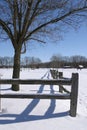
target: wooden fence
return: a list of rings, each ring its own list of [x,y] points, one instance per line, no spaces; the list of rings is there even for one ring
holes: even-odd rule
[[[51,69],[50,72],[53,79],[68,79],[63,77],[63,72],[59,72],[59,71],[55,69]],[[63,85],[59,85],[59,92],[63,93],[63,91],[69,93],[70,93],[68,90],[63,87]]]
[[[2,94],[0,91],[0,98],[26,98],[41,99],[65,99],[63,100],[68,99],[70,99],[70,113],[69,111],[70,116],[75,117],[76,115],[77,108],[77,104],[78,88],[78,75],[77,73],[73,73],[72,76],[72,78],[68,79],[46,79],[48,80],[44,79],[30,79],[26,80],[20,79],[0,79],[0,84],[22,84],[29,85],[27,84],[31,85],[30,84],[34,85],[35,84],[50,85],[70,85],[71,87],[71,91],[70,93],[60,94],[40,94],[42,93],[38,94],[40,93],[34,94],[17,94],[19,93],[13,94]]]

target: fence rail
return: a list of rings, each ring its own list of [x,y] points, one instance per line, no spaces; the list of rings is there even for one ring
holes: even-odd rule
[[[70,94],[62,94],[64,95],[58,94],[43,94],[37,93],[39,94],[15,94],[17,95],[13,94],[2,94],[1,93],[0,98],[29,98],[29,99],[31,98],[38,99],[36,98],[41,99],[70,99]]]
[[[51,85],[70,85],[71,87],[71,91],[70,93],[62,94],[40,94],[42,93],[38,94],[40,93],[36,94],[1,94],[0,92],[0,98],[29,98],[38,99],[36,98],[43,99],[70,99],[70,116],[75,117],[76,115],[77,105],[78,89],[78,75],[77,73],[73,73],[72,76],[72,78],[68,79],[50,79],[52,80],[48,79],[50,80],[46,79],[48,80],[44,79],[26,79],[28,80],[20,79],[0,79],[0,84],[25,84],[27,85],[32,84],[32,85],[36,84]]]
[[[49,79],[0,79],[0,84],[37,84],[50,85],[61,85],[59,84],[64,85],[71,85],[72,80],[70,79],[65,79],[67,80],[63,79],[58,79],[60,80],[54,79],[49,80],[51,79],[47,80]]]

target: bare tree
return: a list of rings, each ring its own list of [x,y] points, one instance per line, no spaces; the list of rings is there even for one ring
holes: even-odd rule
[[[56,38],[58,38],[62,25],[68,24],[67,25],[73,26],[77,25],[74,23],[78,22],[76,23],[80,22],[82,15],[82,17],[87,14],[85,12],[87,9],[87,5],[86,0],[77,0],[79,1],[73,0],[0,0],[0,26],[1,38],[5,38],[5,39],[9,38],[10,39],[14,49],[14,61],[13,78],[19,78],[20,74],[20,59],[21,53],[27,52],[26,51],[26,43],[32,41],[30,40],[35,40],[38,42],[42,43],[46,42],[45,39],[50,35],[54,36],[53,35],[53,32]],[[11,89],[16,91],[19,90],[19,86],[17,85],[13,85]],[[64,30],[66,26],[63,26],[63,30]],[[53,38],[52,36],[51,40]]]
[[[73,64],[74,67],[79,68],[80,68],[81,63],[83,65],[87,62],[87,58],[84,56],[79,55],[75,55],[70,58],[70,59]]]
[[[82,62],[86,62],[87,60],[87,58],[84,56],[79,55],[75,55],[70,58],[71,62],[78,63]]]
[[[61,54],[55,54],[57,55],[53,55],[50,59],[52,61],[62,61],[63,60],[63,56],[59,55]]]

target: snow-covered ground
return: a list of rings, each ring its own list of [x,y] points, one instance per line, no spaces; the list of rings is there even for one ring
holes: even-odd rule
[[[70,117],[68,113],[68,112],[70,108],[70,101],[68,100],[57,100],[51,99],[53,100],[43,99],[1,99],[1,109],[2,109],[0,113],[0,130],[25,130],[50,130],[86,130],[87,128],[87,69],[80,70],[72,69],[59,69],[59,71],[62,71],[64,75],[64,77],[71,77],[71,75],[74,71],[74,73],[79,73],[79,90],[78,97],[77,116],[75,117]],[[23,85],[21,86],[20,87],[20,92],[22,93],[57,93],[58,91],[58,86],[54,86],[44,85],[46,86],[40,85]],[[28,79],[32,78],[37,79],[50,79],[51,77],[50,72],[49,74],[49,69],[37,69],[33,70],[27,69],[22,69],[21,74],[21,79]],[[1,78],[11,78],[12,74],[12,69],[0,69],[0,72]],[[12,91],[11,90],[11,86],[9,85],[1,85],[0,87],[1,93],[15,93]],[[17,93],[19,93],[19,92],[15,92]]]

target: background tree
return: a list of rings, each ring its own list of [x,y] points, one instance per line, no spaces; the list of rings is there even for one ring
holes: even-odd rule
[[[75,55],[70,57],[70,61],[72,62],[74,67],[79,68],[80,65],[84,65],[87,61],[87,58],[85,56]]]
[[[59,68],[61,65],[61,63],[63,59],[62,60],[63,57],[59,54],[55,54],[57,55],[53,55],[50,59],[52,68],[53,67],[54,68]]]
[[[41,63],[41,60],[39,58],[33,57],[25,57],[23,58],[22,58],[21,62],[21,66],[29,67],[30,64],[36,64]]]
[[[30,44],[31,40],[35,40],[42,43],[46,42],[45,39],[51,35],[52,35],[52,38],[50,39],[53,39],[53,34],[58,39],[61,28],[64,30],[65,30],[67,26],[64,26],[65,24],[73,26],[77,25],[75,23],[81,22],[81,15],[82,17],[87,14],[85,12],[87,8],[87,5],[86,0],[77,0],[79,1],[73,0],[0,0],[0,27],[1,35],[0,33],[1,38],[5,38],[5,39],[9,38],[13,46],[14,50],[14,61],[13,78],[19,78],[20,74],[20,59],[21,53],[27,52],[26,51],[26,43],[29,42]],[[19,86],[17,85],[13,85],[11,89],[16,91],[19,90]]]
[[[63,57],[59,54],[55,54],[57,55],[53,55],[50,59],[52,61],[62,61],[63,59]]]

